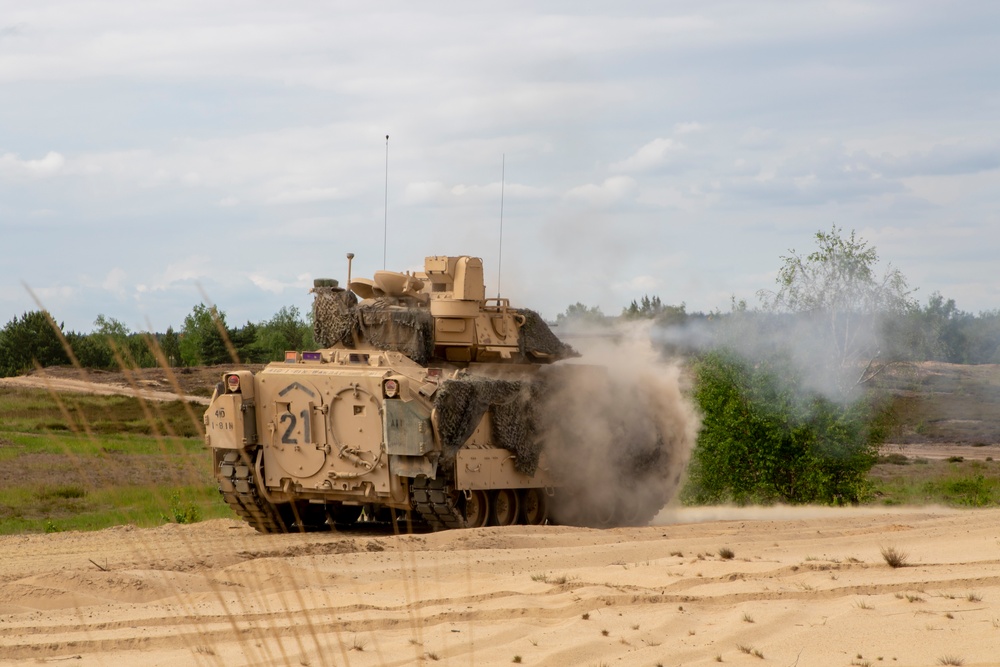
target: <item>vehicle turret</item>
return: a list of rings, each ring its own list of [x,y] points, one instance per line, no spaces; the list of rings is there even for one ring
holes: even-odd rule
[[[549,363],[578,355],[573,349],[560,341],[535,311],[511,308],[508,298],[486,298],[482,259],[466,256],[434,256],[425,258],[424,271],[412,274],[377,270],[372,279],[356,278],[349,280],[349,291],[341,288],[336,280],[320,279],[314,284],[314,337],[323,348],[373,349],[402,352],[422,366],[436,362],[467,363]]]

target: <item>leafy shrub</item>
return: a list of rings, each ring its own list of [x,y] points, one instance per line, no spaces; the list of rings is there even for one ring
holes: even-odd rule
[[[751,364],[728,352],[716,351],[704,355],[696,365],[695,399],[703,416],[702,428],[692,458],[688,482],[681,497],[688,504],[747,503],[857,503],[867,498],[871,492],[867,474],[876,461],[877,449],[886,431],[887,412],[869,395],[843,405],[808,389],[790,366],[774,359]]]
[[[994,485],[981,474],[971,477],[964,477],[955,479],[945,480],[939,483],[940,489],[952,504],[974,507],[985,507],[991,505],[993,501],[993,494],[992,489]]]
[[[172,521],[179,524],[189,524],[201,521],[201,511],[197,506],[190,502],[182,503],[179,494],[175,492],[171,497],[171,516],[162,516],[163,520],[167,522]]]

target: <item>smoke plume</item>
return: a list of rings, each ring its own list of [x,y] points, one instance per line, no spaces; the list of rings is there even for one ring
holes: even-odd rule
[[[615,329],[614,336],[567,337],[583,356],[556,368],[546,384],[549,389],[539,427],[553,472],[563,483],[554,501],[553,516],[556,521],[588,525],[634,525],[647,523],[676,492],[696,439],[700,421],[686,389],[685,377],[678,362],[662,359],[652,347],[648,324]]]

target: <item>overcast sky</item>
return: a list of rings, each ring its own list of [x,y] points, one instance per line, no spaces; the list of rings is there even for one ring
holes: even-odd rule
[[[937,290],[969,312],[1000,309],[1000,2],[985,1],[785,2],[345,2],[0,0],[0,320],[37,308],[26,285],[68,330],[89,331],[98,313],[119,319],[133,330],[177,328],[204,295],[226,312],[230,326],[269,318],[283,305],[308,310],[313,277],[346,278],[346,252],[355,252],[354,276],[389,270],[421,269],[426,254],[471,254],[485,259],[488,296],[497,294],[502,169],[504,176],[501,294],[550,318],[577,301],[612,314],[645,293],[693,311],[728,310],[731,296],[757,304],[756,291],[772,287],[784,253],[811,251],[817,230],[854,229],[908,278],[921,302]]]

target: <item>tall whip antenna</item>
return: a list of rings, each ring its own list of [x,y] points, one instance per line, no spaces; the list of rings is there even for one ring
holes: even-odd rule
[[[498,290],[498,300],[500,297],[501,268],[502,264],[502,249],[503,227],[503,204],[504,196],[505,174],[505,154],[502,154],[502,166],[501,189],[500,218],[500,228],[498,262],[498,280],[497,284]]]
[[[386,264],[387,231],[387,204],[388,182],[388,151],[389,137],[388,133],[385,138],[386,140],[385,168],[385,183],[384,206],[384,233],[383,256],[383,270],[385,270]]]

